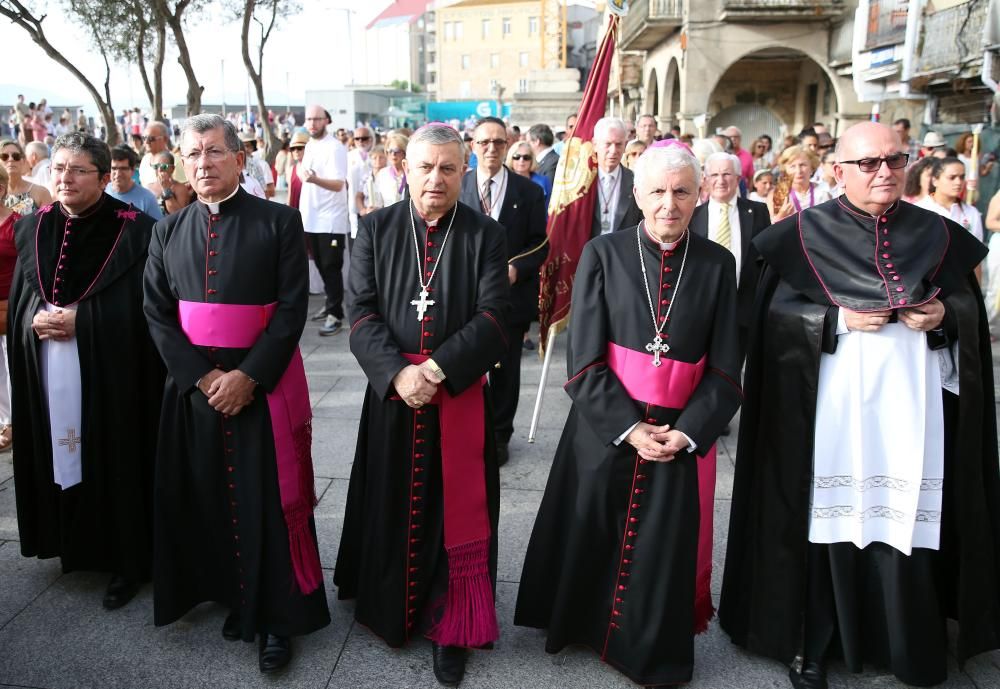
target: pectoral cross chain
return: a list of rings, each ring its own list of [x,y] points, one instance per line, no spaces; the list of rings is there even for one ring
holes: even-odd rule
[[[422,322],[425,314],[429,307],[435,304],[435,300],[428,300],[429,293],[427,289],[423,288],[419,294],[419,298],[417,299],[411,300],[410,304],[416,307],[418,321]]]
[[[652,343],[647,344],[645,347],[646,351],[653,353],[653,365],[657,367],[661,366],[660,356],[669,352],[670,348],[669,344],[664,343],[659,333],[657,333]]]

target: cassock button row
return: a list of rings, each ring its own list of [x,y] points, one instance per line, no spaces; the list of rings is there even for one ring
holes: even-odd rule
[[[891,258],[890,254],[886,253],[883,253],[882,256],[884,259],[888,259]]]
[[[888,241],[883,241],[883,247],[890,247],[890,242]]]

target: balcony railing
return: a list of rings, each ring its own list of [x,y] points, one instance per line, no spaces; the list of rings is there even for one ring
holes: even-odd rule
[[[840,15],[846,9],[844,0],[723,0],[722,5],[723,9],[721,19],[727,21],[766,21],[826,19]]]
[[[627,50],[646,50],[654,47],[668,37],[676,29],[683,24],[683,0],[636,0],[630,4],[628,12],[623,20],[621,35],[621,48]]]
[[[874,0],[869,7],[869,13],[865,44],[865,50],[870,50],[880,47],[904,43],[905,39],[909,0]]]
[[[982,58],[985,49],[984,38],[984,28],[989,4],[989,0],[969,0],[971,1],[926,15],[923,20],[921,48],[916,61],[916,75],[932,75],[939,72],[953,71],[958,75],[967,63]]]

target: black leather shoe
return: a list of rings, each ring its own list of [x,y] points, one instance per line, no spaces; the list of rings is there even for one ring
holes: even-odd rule
[[[103,600],[103,607],[107,610],[112,610],[117,609],[125,605],[134,598],[139,588],[139,584],[119,575],[114,575],[111,579],[106,590]]]
[[[433,665],[435,677],[442,686],[459,686],[464,676],[467,656],[467,652],[465,648],[453,646],[443,646],[432,642]]]
[[[507,463],[509,459],[509,455],[508,442],[503,442],[498,440],[496,445],[497,463],[498,467],[501,467]]]
[[[224,639],[231,641],[241,640],[242,636],[242,627],[241,620],[238,613],[234,611],[228,614],[224,622],[222,629],[222,635]]]
[[[794,667],[790,668],[789,677],[793,686],[796,689],[828,689],[827,675],[824,667],[817,663],[809,661],[803,662],[801,672],[797,672]]]
[[[265,633],[260,635],[259,648],[259,668],[262,673],[274,673],[284,668],[291,662],[292,654],[290,638]]]

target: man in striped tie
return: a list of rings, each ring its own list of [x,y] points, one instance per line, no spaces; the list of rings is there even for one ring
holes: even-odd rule
[[[766,204],[741,198],[738,193],[741,170],[739,159],[732,154],[721,152],[709,155],[704,164],[704,183],[709,194],[709,200],[696,209],[691,221],[691,230],[720,244],[731,251],[735,258],[738,290],[737,305],[738,334],[741,356],[745,357],[751,312],[760,270],[756,252],[750,240],[771,224]]]

